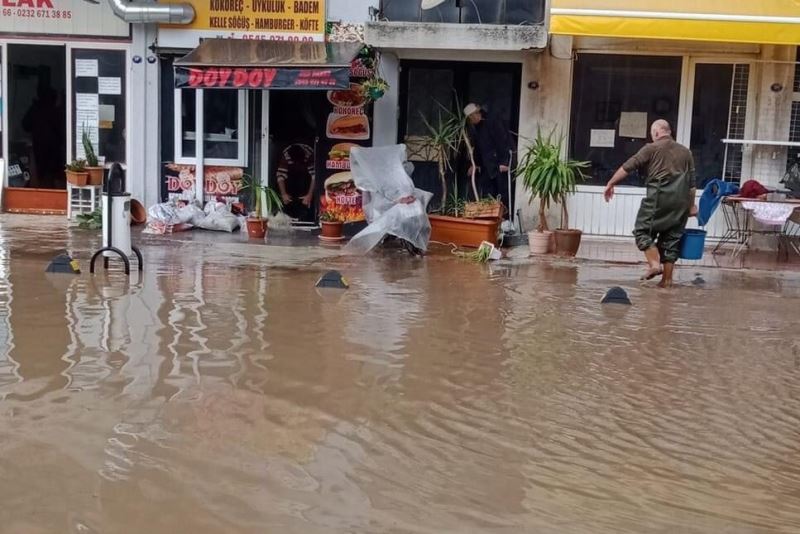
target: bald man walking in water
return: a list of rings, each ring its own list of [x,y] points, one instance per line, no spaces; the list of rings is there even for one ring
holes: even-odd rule
[[[646,280],[662,275],[659,287],[668,288],[672,286],[674,265],[680,254],[680,243],[688,218],[696,214],[695,197],[695,167],[690,150],[674,141],[669,123],[664,120],[656,120],[651,127],[652,143],[646,145],[618,169],[609,182],[604,193],[606,202],[610,202],[614,195],[614,188],[636,169],[645,179],[646,195],[641,204],[633,233],[638,247],[645,255],[649,267],[641,279]]]

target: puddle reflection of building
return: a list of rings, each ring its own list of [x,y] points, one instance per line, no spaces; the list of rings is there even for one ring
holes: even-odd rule
[[[65,348],[71,343],[66,314],[66,297],[64,291],[56,289],[48,280],[40,263],[33,260],[16,260],[9,257],[8,266],[7,285],[14,290],[13,298],[8,301],[8,327],[13,336],[13,344],[9,347],[7,359],[16,362],[16,372],[20,381],[8,395],[21,400],[29,400],[39,398],[49,392],[63,389],[69,382],[63,372],[71,365],[63,359]]]
[[[343,326],[343,338],[353,345],[353,352],[346,355],[348,359],[361,363],[362,378],[380,382],[400,379],[408,352],[410,330],[420,318],[420,313],[425,305],[426,295],[424,290],[426,275],[424,262],[405,261],[384,266],[364,270],[359,274],[353,292],[358,299],[348,299],[352,304],[341,308],[347,314]]]
[[[15,385],[23,380],[18,371],[19,364],[13,358],[12,354],[14,347],[14,335],[11,322],[11,318],[13,303],[13,285],[10,278],[10,253],[7,247],[0,246],[0,401]]]
[[[247,373],[249,369],[264,368],[264,361],[269,359],[267,343],[264,336],[264,326],[267,320],[268,275],[266,270],[240,267],[236,265],[209,263],[195,256],[170,255],[158,282],[165,301],[158,313],[168,327],[162,340],[162,351],[170,361],[162,379],[164,385],[173,390],[171,395],[178,394],[181,390],[201,383],[218,380],[235,383],[260,379]]]
[[[426,281],[419,290],[426,294],[418,318],[409,332],[408,357],[402,380],[402,397],[397,398],[391,419],[385,424],[394,430],[385,437],[404,452],[398,466],[388,467],[399,486],[414,488],[424,483],[427,492],[426,503],[441,511],[457,510],[476,514],[486,510],[486,525],[510,527],[516,514],[523,513],[526,479],[519,473],[525,462],[515,441],[525,437],[512,435],[522,432],[520,425],[508,425],[508,420],[516,421],[513,399],[513,380],[508,377],[509,362],[513,355],[507,336],[507,321],[513,302],[508,296],[504,282],[489,272],[486,266],[434,257],[428,258]],[[485,506],[476,503],[493,503]]]

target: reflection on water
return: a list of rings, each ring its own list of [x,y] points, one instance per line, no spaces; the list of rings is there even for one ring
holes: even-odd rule
[[[671,294],[627,284],[634,306],[621,313],[605,313],[598,302],[607,288],[635,278],[635,269],[570,264],[478,266],[438,255],[415,261],[393,254],[334,262],[352,282],[349,292],[315,291],[319,271],[270,269],[198,248],[151,246],[146,251],[148,270],[128,281],[120,275],[46,278],[41,258],[0,249],[0,525],[7,532],[688,532],[797,532],[800,528],[800,385],[800,340],[796,333],[799,280],[705,271],[703,286],[691,285],[695,273],[683,272],[684,285]]]

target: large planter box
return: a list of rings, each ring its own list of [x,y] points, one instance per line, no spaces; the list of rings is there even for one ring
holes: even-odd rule
[[[452,243],[458,246],[478,248],[482,242],[497,243],[498,231],[500,223],[500,219],[489,220],[460,218],[437,215],[429,215],[432,231],[431,240],[443,243]]]
[[[67,210],[67,197],[66,190],[39,189],[27,188],[5,188],[3,196],[3,207],[4,211],[14,213],[43,214],[66,214]]]

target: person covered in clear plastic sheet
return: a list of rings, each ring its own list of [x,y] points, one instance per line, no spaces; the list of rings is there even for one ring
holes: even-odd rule
[[[618,169],[607,185],[604,195],[606,201],[610,202],[614,195],[616,185],[624,180],[632,172],[637,170],[644,176],[647,190],[638,213],[633,233],[638,247],[645,255],[649,267],[641,279],[648,280],[661,275],[660,287],[672,287],[674,264],[679,258],[681,240],[689,217],[698,214],[695,202],[695,167],[691,151],[674,140],[669,122],[657,119],[651,126],[652,143],[646,145]]]
[[[477,162],[477,181],[480,194],[495,197],[500,196],[506,208],[512,209],[510,193],[508,189],[508,174],[513,164],[512,157],[514,149],[514,145],[511,133],[499,120],[475,103],[470,103],[465,107],[464,112],[468,120],[470,136],[475,146],[475,154]],[[472,168],[468,173],[472,175]]]
[[[312,221],[312,210],[315,182],[315,161],[313,148],[306,143],[294,143],[283,149],[277,172],[278,187],[284,207],[283,211],[290,217],[301,221]]]
[[[433,194],[416,188],[410,176],[414,168],[406,160],[406,145],[369,148],[356,147],[351,150],[351,172],[356,186],[362,193],[362,205],[369,226],[354,236],[345,248],[346,252],[353,254],[365,254],[379,244],[388,236],[393,236],[401,240],[407,250],[416,255],[421,255],[427,250],[431,229],[426,210]]]

